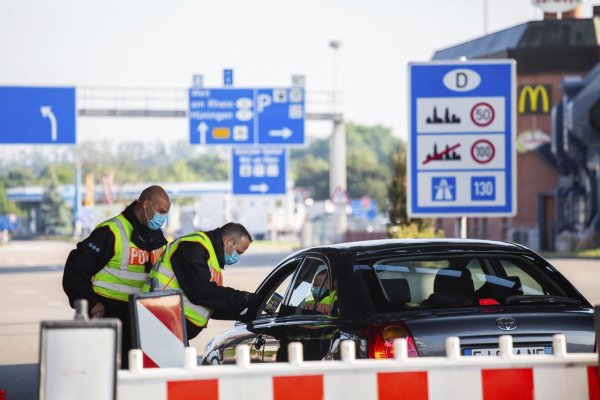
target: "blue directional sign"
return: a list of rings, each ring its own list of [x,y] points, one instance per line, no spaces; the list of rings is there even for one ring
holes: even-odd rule
[[[74,144],[76,140],[76,121],[75,88],[25,87],[0,87],[0,143],[21,144]]]
[[[258,133],[258,143],[265,144],[276,144],[280,145],[299,144],[304,144],[304,90],[300,88],[282,89],[271,88],[271,89],[257,89]]]
[[[236,149],[232,150],[232,193],[235,195],[263,195],[286,194],[286,157],[287,153],[285,149],[267,148],[250,148],[248,149]]]
[[[516,214],[516,173],[515,134],[516,115],[514,94],[515,78],[515,64],[513,60],[496,60],[492,61],[413,63],[409,65],[410,96],[409,101],[410,136],[407,163],[408,186],[410,191],[408,197],[408,214],[414,217],[455,217],[471,215],[482,216],[512,216]]]
[[[255,116],[254,89],[190,89],[189,93],[190,101],[189,115],[190,119],[190,144],[254,144]]]
[[[223,89],[189,89],[190,144],[227,145],[267,144],[284,145],[304,144],[304,90],[300,88],[241,89],[225,88]]]

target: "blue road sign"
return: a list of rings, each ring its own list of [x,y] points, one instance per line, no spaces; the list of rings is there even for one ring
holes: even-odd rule
[[[409,192],[408,201],[408,214],[415,217],[455,217],[471,215],[482,216],[512,216],[516,214],[516,172],[515,133],[516,115],[514,94],[515,80],[515,63],[511,60],[488,61],[413,63],[409,65],[410,96],[409,101],[410,132],[407,171]]]
[[[287,153],[285,149],[267,148],[251,148],[247,149],[232,149],[232,193],[235,195],[263,195],[286,194],[286,157]]]
[[[222,89],[189,89],[190,144],[227,145],[267,144],[276,145],[295,145],[304,143],[304,92],[303,88],[239,89],[226,88]]]
[[[257,131],[258,135],[258,143],[263,144],[275,144],[279,145],[300,144],[304,144],[304,90],[300,88],[282,89],[272,88],[270,89],[257,89],[257,95],[258,127]]]
[[[254,94],[254,89],[189,89],[190,105],[189,111],[190,123],[190,144],[254,144],[255,109]]]
[[[233,86],[233,70],[231,69],[225,69],[224,68],[223,73],[224,86]]]
[[[76,140],[76,121],[75,88],[25,87],[0,87],[0,143],[21,144],[74,144]]]

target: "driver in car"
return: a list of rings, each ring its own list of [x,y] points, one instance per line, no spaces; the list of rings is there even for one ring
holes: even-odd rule
[[[302,305],[302,310],[316,312],[322,314],[329,315],[333,305],[337,298],[335,290],[330,290],[329,278],[328,277],[327,270],[324,269],[316,274],[313,279],[310,295],[305,300]]]

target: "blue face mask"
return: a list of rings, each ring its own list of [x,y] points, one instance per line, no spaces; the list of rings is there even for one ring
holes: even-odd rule
[[[234,264],[238,262],[240,258],[239,254],[234,250],[231,255],[230,255],[226,253],[224,255],[224,260],[226,265],[230,265]]]
[[[148,228],[152,230],[156,230],[160,229],[167,219],[168,213],[162,214],[156,212],[153,207],[151,202],[150,201],[150,205],[154,214],[152,218],[153,219],[149,219],[145,210],[144,208],[144,211],[148,220]]]
[[[312,297],[316,299],[320,293],[322,289],[322,287],[318,286],[314,286],[312,287],[311,288]]]
[[[155,213],[153,217],[153,218],[148,221],[148,225],[149,229],[153,230],[157,230],[161,228],[167,218],[167,214],[163,214]]]

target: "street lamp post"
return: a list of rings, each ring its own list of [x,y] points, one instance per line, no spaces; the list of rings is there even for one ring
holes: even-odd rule
[[[346,169],[346,138],[344,122],[342,117],[338,83],[338,59],[341,42],[337,41],[330,41],[329,44],[333,51],[332,90],[333,114],[333,130],[330,142],[330,194],[335,204],[335,237],[337,241],[343,240],[347,227],[346,203],[338,199],[345,199],[347,186]],[[341,192],[344,196],[338,196]]]

